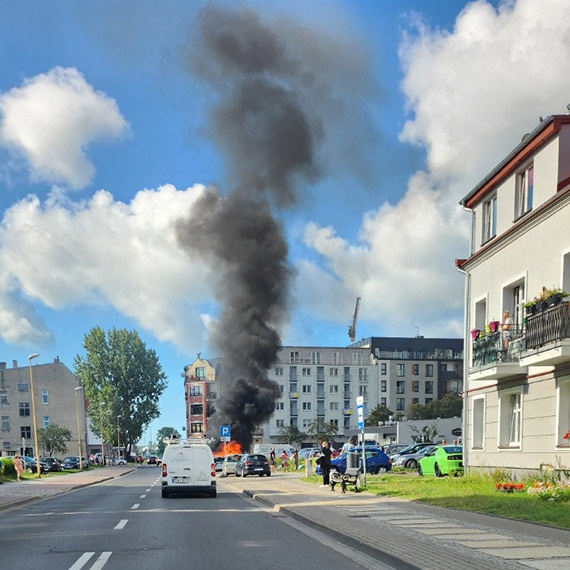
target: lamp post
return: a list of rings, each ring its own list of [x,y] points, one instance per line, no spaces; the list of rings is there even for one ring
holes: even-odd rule
[[[122,415],[118,415],[117,418],[117,453],[119,458],[121,457],[120,452],[120,436],[119,425],[120,425],[119,421],[122,417]]]
[[[101,401],[100,406],[100,427],[101,441],[102,461],[102,465],[104,468],[105,464],[105,450],[104,446],[103,425],[103,407],[104,405]]]
[[[39,454],[38,439],[37,434],[36,411],[35,406],[34,385],[33,381],[32,360],[40,356],[37,352],[29,355],[28,360],[29,358],[30,383],[31,387],[32,409],[33,419],[34,441],[35,445],[35,453],[37,473],[37,477],[41,477],[40,463]]]
[[[79,466],[81,471],[83,469],[82,458],[81,440],[80,429],[79,412],[78,397],[78,393],[84,389],[80,386],[75,388],[75,394],[76,412],[77,424],[78,440],[79,462]]]

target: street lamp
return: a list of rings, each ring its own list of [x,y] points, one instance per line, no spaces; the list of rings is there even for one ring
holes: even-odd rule
[[[75,387],[75,394],[76,412],[77,422],[78,442],[79,458],[79,462],[80,470],[83,470],[82,459],[81,439],[80,432],[79,412],[78,397],[78,393],[83,390],[83,386]]]
[[[100,404],[100,427],[101,441],[102,463],[103,468],[105,465],[105,451],[104,446],[103,425],[103,407],[104,405],[102,401]]]
[[[33,377],[32,364],[32,360],[40,356],[37,352],[29,355],[28,360],[29,358],[30,383],[31,387],[32,409],[33,419],[34,438],[35,446],[35,453],[37,473],[37,477],[41,477],[40,464],[37,431],[36,414],[35,405],[34,388]]]
[[[119,421],[122,417],[122,415],[118,415],[117,418],[117,453],[120,460],[121,455],[120,452],[120,438],[119,425]]]

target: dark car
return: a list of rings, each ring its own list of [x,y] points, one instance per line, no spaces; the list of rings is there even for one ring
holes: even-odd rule
[[[62,464],[63,469],[67,470],[72,469],[78,469],[80,468],[79,461],[79,457],[74,456],[70,456],[63,459]]]
[[[157,465],[157,457],[153,455],[149,455],[147,459],[147,464],[150,465]]]
[[[366,472],[373,474],[377,474],[381,472],[390,471],[392,466],[391,461],[387,455],[382,451],[380,447],[374,447],[366,445]],[[345,473],[347,462],[347,452],[336,458],[331,460],[331,468],[335,469],[341,473]],[[362,447],[356,447],[349,452],[359,453],[361,467],[362,465]],[[321,470],[317,469],[317,473]]]
[[[40,457],[40,462],[44,462],[48,467],[49,471],[54,472],[59,472],[63,470],[63,468],[61,464],[58,459],[51,457],[42,457],[41,459]]]
[[[252,475],[267,476],[271,475],[270,465],[266,456],[261,454],[246,454],[241,457],[236,466],[236,477]]]
[[[24,468],[30,473],[37,473],[37,464],[35,458],[28,457],[26,456],[21,457],[24,463]],[[40,473],[46,473],[50,471],[48,465],[40,459]]]

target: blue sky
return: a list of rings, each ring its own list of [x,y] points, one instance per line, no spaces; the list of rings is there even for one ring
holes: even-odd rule
[[[190,210],[203,185],[231,186],[226,159],[209,135],[208,110],[217,94],[187,69],[184,52],[196,33],[196,16],[207,2],[47,2],[36,1],[0,3],[0,299],[0,347],[4,361],[25,363],[28,353],[39,352],[44,363],[58,356],[71,369],[74,355],[82,352],[82,336],[93,326],[135,328],[158,354],[170,383],[161,401],[162,417],[151,427],[185,424],[181,371],[199,352],[214,356],[217,349],[209,343],[208,325],[220,311],[212,295],[217,271],[180,250],[172,233],[173,223]],[[276,214],[283,224],[295,273],[288,320],[282,327],[283,344],[345,345],[356,295],[363,297],[357,336],[400,335],[461,336],[462,319],[462,280],[453,267],[454,259],[468,255],[468,219],[456,203],[545,115],[563,113],[570,98],[568,6],[564,2],[523,0],[503,2],[347,1],[217,3],[220,7],[250,9],[271,26],[286,19],[345,52],[353,47],[355,85],[346,67],[330,80],[342,103],[338,124],[330,113],[325,124],[326,143],[320,153],[323,174],[315,183],[300,183],[298,205]]]

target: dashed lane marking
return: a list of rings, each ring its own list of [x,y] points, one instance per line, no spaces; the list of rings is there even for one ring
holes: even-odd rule
[[[150,492],[151,489],[149,488],[150,489],[146,489],[147,494],[149,492]]]
[[[114,530],[121,530],[125,527],[128,522],[128,519],[122,519],[114,528]]]
[[[111,556],[113,552],[103,552],[96,561],[91,568],[91,570],[101,570]]]
[[[139,508],[140,504],[134,504],[131,508],[131,510],[135,510]]]
[[[139,497],[142,499],[146,498],[147,495],[145,494],[143,494]]]
[[[95,553],[93,552],[86,552],[68,569],[71,570],[80,570],[90,559]]]

